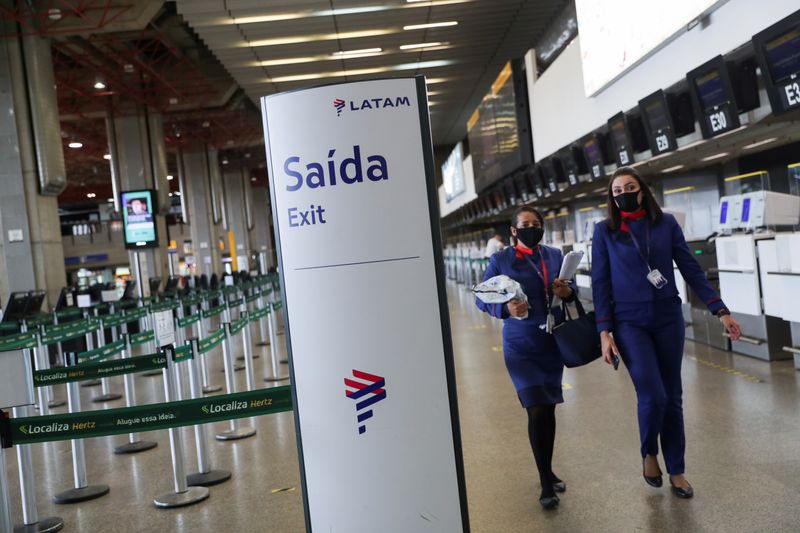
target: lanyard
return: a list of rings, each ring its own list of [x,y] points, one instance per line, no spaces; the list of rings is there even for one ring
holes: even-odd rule
[[[635,246],[640,257],[647,267],[649,271],[653,271],[649,263],[650,251],[650,227],[648,223],[645,227],[646,237],[646,247],[647,255],[645,256],[642,252],[641,247],[638,241],[633,232],[632,227],[628,232]]]
[[[551,300],[551,297],[549,289],[547,268],[541,249],[539,249],[539,253],[541,260],[542,269],[540,270],[533,261],[529,258],[527,254],[523,254],[525,258],[543,282],[544,286],[545,300],[546,308],[549,308],[549,304]]]

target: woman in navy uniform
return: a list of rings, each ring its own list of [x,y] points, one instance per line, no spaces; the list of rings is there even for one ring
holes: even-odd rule
[[[657,458],[659,436],[673,493],[680,498],[692,498],[693,490],[684,475],[684,459],[685,441],[682,402],[681,368],[685,333],[681,304],[674,278],[673,261],[691,288],[721,320],[733,340],[740,336],[740,329],[689,250],[680,226],[672,215],[662,212],[650,190],[634,168],[622,167],[615,171],[608,186],[608,219],[596,225],[592,242],[592,285],[598,331],[601,335],[602,352],[606,363],[614,364],[620,355],[632,379],[637,394],[643,475],[647,483],[657,488],[662,485],[662,475]]]
[[[539,244],[543,236],[543,218],[538,211],[528,206],[517,208],[512,217],[511,235],[516,238],[516,246],[507,248],[491,256],[485,275],[484,280],[499,275],[505,275],[520,283],[528,301],[513,300],[505,304],[486,304],[477,299],[477,306],[492,316],[504,320],[503,335],[503,347],[505,362],[521,403],[528,413],[528,432],[542,487],[539,503],[546,509],[554,509],[560,502],[555,492],[564,492],[567,485],[552,472],[552,460],[556,427],[555,416],[555,404],[563,403],[562,388],[563,365],[553,336],[548,332],[548,323],[561,318],[560,309],[550,309],[554,294],[567,301],[573,297],[573,291],[566,281],[557,278],[563,258],[560,250]]]

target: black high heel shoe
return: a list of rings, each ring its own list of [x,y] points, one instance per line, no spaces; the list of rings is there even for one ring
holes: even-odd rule
[[[559,479],[555,474],[551,474],[551,483],[553,490],[557,493],[563,493],[567,490],[566,484],[563,480]]]
[[[688,487],[684,488],[678,487],[673,484],[670,478],[671,491],[679,498],[688,499],[692,498],[694,494],[691,485],[687,483]]]
[[[540,496],[539,501],[540,505],[546,510],[552,510],[557,508],[560,502],[559,497],[555,494],[551,496]]]
[[[661,474],[651,477],[646,475],[645,470],[645,461],[643,458],[643,477],[647,484],[655,488],[659,488],[663,486],[663,479]]]

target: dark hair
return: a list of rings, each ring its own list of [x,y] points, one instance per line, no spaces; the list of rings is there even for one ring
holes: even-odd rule
[[[527,205],[525,206],[521,206],[514,210],[511,217],[511,226],[516,227],[518,220],[518,216],[524,212],[531,213],[537,217],[543,228],[544,226],[544,219],[542,215],[539,211],[532,207]]]
[[[610,230],[615,231],[619,228],[622,220],[620,210],[615,202],[612,190],[612,184],[617,177],[624,176],[631,176],[637,181],[643,194],[642,205],[646,212],[648,217],[653,223],[657,223],[661,220],[663,213],[648,185],[644,181],[641,176],[635,168],[627,166],[623,166],[616,169],[609,180],[607,194],[608,226]]]

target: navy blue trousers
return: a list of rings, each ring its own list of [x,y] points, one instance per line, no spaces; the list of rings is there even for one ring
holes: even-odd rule
[[[679,297],[645,303],[615,303],[614,338],[634,384],[638,401],[638,416],[642,456],[658,454],[658,442],[660,437],[667,472],[672,475],[684,474],[685,439],[682,400],[681,367],[684,347],[685,329]]]

